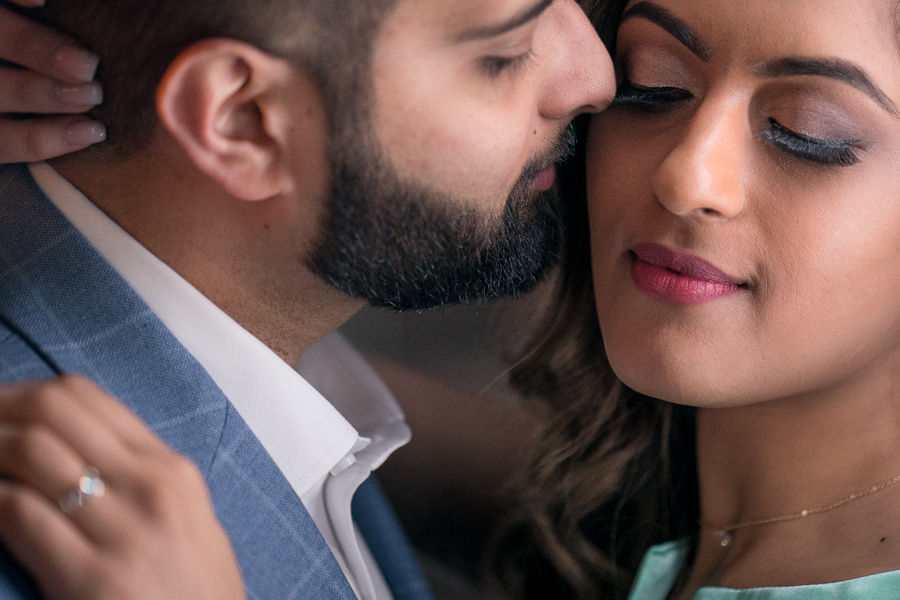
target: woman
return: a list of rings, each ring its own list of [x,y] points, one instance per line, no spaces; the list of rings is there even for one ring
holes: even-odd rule
[[[614,35],[620,92],[615,106],[591,124],[587,149],[587,190],[595,299],[591,297],[586,261],[569,260],[555,321],[516,374],[521,387],[557,398],[562,414],[535,465],[528,511],[544,553],[565,578],[567,596],[625,598],[645,599],[896,598],[900,590],[900,418],[897,410],[900,375],[900,179],[896,165],[900,150],[900,57],[897,34],[898,3],[894,0],[707,3],[700,0],[614,1],[602,18]],[[517,597],[556,597],[563,595],[531,584]],[[584,237],[571,239],[569,252],[586,253]]]

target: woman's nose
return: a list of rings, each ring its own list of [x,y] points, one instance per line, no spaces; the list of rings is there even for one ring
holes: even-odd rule
[[[681,139],[666,157],[652,178],[651,185],[658,201],[670,212],[678,216],[725,220],[733,219],[743,211],[745,200],[742,178],[746,130],[746,113],[741,111],[707,110],[701,108],[684,132]]]

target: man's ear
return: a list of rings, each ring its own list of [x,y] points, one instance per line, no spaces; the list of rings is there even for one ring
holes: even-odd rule
[[[289,136],[309,127],[318,134],[304,138],[304,145],[320,143],[321,149],[306,148],[325,160],[325,110],[296,110],[301,107],[322,106],[318,87],[284,60],[268,55],[251,45],[231,39],[207,39],[187,48],[169,67],[158,89],[156,100],[158,114],[164,126],[179,143],[198,169],[217,182],[232,196],[245,200],[261,200],[293,191],[298,183],[290,167],[291,161],[304,158],[291,156],[294,143]],[[322,121],[318,123],[296,123],[297,119]]]

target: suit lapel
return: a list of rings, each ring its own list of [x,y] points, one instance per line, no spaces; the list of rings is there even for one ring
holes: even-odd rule
[[[206,475],[216,510],[231,538],[251,597],[266,599],[312,598],[352,600],[354,597],[335,560],[299,499],[264,449],[216,385],[142,301],[38,189],[23,165],[0,168],[0,313],[63,372],[86,375],[129,406],[167,443],[194,461]],[[0,381],[22,380],[22,373],[35,373],[38,356],[21,354],[17,365],[0,364]],[[44,365],[45,377],[54,374]]]
[[[410,545],[389,503],[374,476],[370,476],[359,488],[354,497],[352,506],[354,519],[373,556],[380,566],[387,582],[397,600],[432,600],[432,594]]]

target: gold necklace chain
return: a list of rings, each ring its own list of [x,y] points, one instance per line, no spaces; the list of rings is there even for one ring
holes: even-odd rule
[[[830,505],[812,509],[805,509],[798,512],[779,516],[741,522],[724,526],[717,525],[704,520],[700,520],[701,527],[711,529],[713,534],[719,538],[722,547],[729,547],[733,540],[733,532],[738,529],[767,524],[795,520],[822,513],[832,510],[865,496],[875,493],[900,482],[900,475],[889,480],[860,492],[851,495]]]

